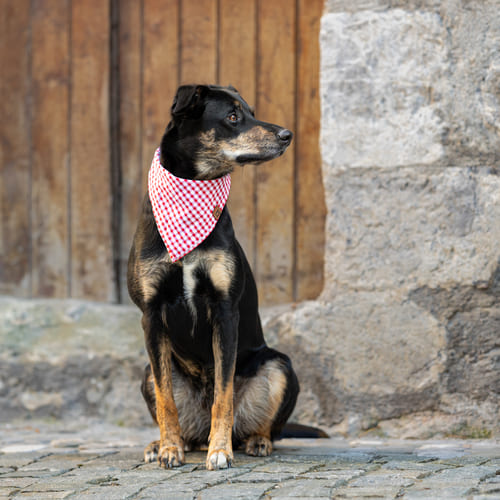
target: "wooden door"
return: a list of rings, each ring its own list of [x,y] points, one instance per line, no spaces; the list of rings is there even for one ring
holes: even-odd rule
[[[319,149],[319,26],[323,0],[114,0],[105,3],[98,0],[4,0],[0,17],[2,40],[0,51],[2,95],[11,97],[1,101],[0,202],[0,292],[19,296],[72,297],[127,303],[126,262],[145,188],[149,164],[169,118],[169,109],[179,83],[207,83],[232,84],[256,110],[257,117],[290,128],[296,137],[284,157],[257,167],[246,167],[234,173],[229,205],[237,234],[253,268],[263,305],[315,298],[322,288],[325,213]]]

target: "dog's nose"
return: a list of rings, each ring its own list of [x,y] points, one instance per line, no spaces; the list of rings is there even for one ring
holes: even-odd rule
[[[293,134],[290,130],[286,129],[281,129],[278,133],[277,135],[280,140],[288,144],[291,142],[293,135]]]

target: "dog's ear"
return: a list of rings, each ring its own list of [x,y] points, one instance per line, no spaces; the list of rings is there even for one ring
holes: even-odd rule
[[[171,111],[173,118],[200,118],[203,112],[205,105],[205,98],[209,90],[208,86],[202,85],[181,85],[178,89],[172,105]]]

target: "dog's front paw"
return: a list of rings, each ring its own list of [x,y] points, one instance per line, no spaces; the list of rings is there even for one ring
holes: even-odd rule
[[[161,446],[158,453],[158,462],[161,467],[166,468],[170,468],[177,467],[183,465],[184,461],[184,453],[183,446],[179,446],[171,444],[167,445]]]
[[[209,470],[216,470],[225,468],[229,468],[232,464],[233,456],[232,452],[224,449],[217,449],[215,450],[209,450],[207,457],[206,464],[206,468]]]
[[[247,455],[256,456],[269,456],[271,453],[273,448],[272,446],[272,442],[266,437],[258,435],[254,435],[249,438],[246,442],[245,450]]]

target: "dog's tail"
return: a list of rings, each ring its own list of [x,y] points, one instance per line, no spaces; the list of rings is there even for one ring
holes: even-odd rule
[[[329,438],[328,434],[322,430],[317,428],[296,423],[286,423],[277,439],[294,438]]]

